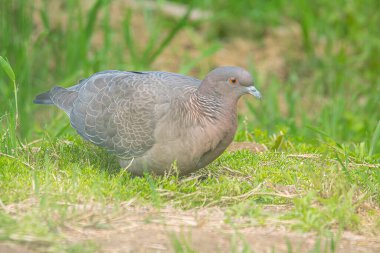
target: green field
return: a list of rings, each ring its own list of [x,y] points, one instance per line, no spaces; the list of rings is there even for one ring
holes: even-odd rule
[[[353,1],[283,1],[231,1],[158,1],[153,5],[101,0],[75,1],[18,1],[1,1],[0,9],[0,252],[10,248],[17,252],[109,252],[113,245],[154,244],[153,250],[181,252],[264,252],[372,252],[380,251],[380,101],[380,17],[377,0]],[[83,141],[70,126],[66,114],[53,107],[32,104],[34,97],[56,85],[67,87],[96,72],[108,69],[133,70],[156,70],[176,72],[201,78],[214,68],[223,65],[238,65],[251,71],[264,98],[260,101],[245,96],[239,104],[239,128],[236,134],[234,146],[209,166],[188,177],[179,177],[175,175],[134,177],[119,168],[115,158],[99,148]],[[267,228],[274,244],[253,243],[252,235]],[[211,248],[203,238],[209,230],[215,233],[209,238],[223,246]],[[215,229],[217,221],[229,228],[228,233],[221,228]],[[144,229],[149,229],[159,237],[145,236]],[[139,240],[127,237],[132,233],[141,235]],[[231,238],[223,237],[227,233]]]

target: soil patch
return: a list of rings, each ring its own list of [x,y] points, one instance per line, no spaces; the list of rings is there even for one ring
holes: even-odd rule
[[[128,206],[123,211],[122,216],[108,220],[107,228],[101,229],[100,223],[96,226],[85,226],[81,228],[66,228],[65,233],[71,242],[77,242],[91,240],[98,244],[102,252],[175,252],[178,245],[200,252],[239,252],[245,247],[257,252],[288,252],[290,247],[294,252],[308,252],[316,248],[327,249],[323,252],[331,252],[333,246],[337,252],[380,252],[380,240],[376,237],[365,235],[360,235],[344,231],[340,238],[320,237],[313,233],[301,233],[289,231],[282,222],[261,226],[250,219],[240,218],[226,223],[225,212],[219,208],[206,208],[191,210],[180,210],[170,207],[165,207],[161,209],[156,209],[152,207]]]

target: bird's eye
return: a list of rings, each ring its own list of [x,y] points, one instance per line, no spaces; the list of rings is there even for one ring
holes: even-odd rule
[[[237,83],[237,79],[235,77],[231,77],[230,79],[229,77],[229,83],[232,84],[236,84]]]

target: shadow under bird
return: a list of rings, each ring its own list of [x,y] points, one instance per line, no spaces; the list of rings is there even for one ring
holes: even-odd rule
[[[34,103],[41,104],[53,104],[63,110],[69,116],[72,127],[85,139],[105,149],[119,158],[119,162],[122,167],[127,167],[130,172],[136,175],[142,175],[145,171],[159,175],[167,173],[175,161],[179,174],[184,175],[193,172],[207,165],[216,159],[228,146],[232,142],[237,126],[237,101],[243,94],[250,94],[261,99],[261,94],[253,85],[253,79],[250,73],[243,68],[235,67],[220,67],[210,71],[202,81],[195,78],[174,73],[154,71],[146,71],[142,72],[109,70],[97,73],[68,88],[56,87],[45,93],[40,94],[35,98]]]

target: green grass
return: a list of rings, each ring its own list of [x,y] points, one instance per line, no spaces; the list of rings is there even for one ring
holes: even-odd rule
[[[33,243],[55,247],[65,241],[60,228],[68,222],[72,222],[80,211],[70,208],[77,203],[99,204],[103,206],[110,206],[117,216],[119,204],[133,200],[142,205],[153,205],[159,208],[169,205],[184,209],[208,207],[221,207],[226,209],[225,222],[234,224],[233,220],[238,217],[248,218],[253,225],[265,225],[269,219],[280,224],[288,222],[291,228],[300,231],[315,231],[322,235],[329,235],[332,231],[377,229],[375,224],[371,227],[361,227],[362,219],[373,215],[372,219],[380,219],[379,215],[368,210],[364,212],[358,212],[370,203],[376,206],[380,202],[379,187],[380,172],[368,165],[352,163],[346,164],[347,170],[335,159],[329,158],[328,154],[315,152],[313,156],[296,156],[292,153],[265,152],[257,154],[244,150],[231,153],[227,152],[211,165],[190,177],[179,178],[174,175],[157,177],[134,177],[122,170],[118,170],[117,161],[101,150],[77,138],[65,140],[42,141],[19,150],[18,158],[0,155],[0,186],[2,205],[8,206],[14,203],[21,208],[11,215],[1,210],[2,228],[0,236],[3,240],[11,239],[22,242],[27,235],[34,235]],[[278,213],[262,210],[267,205],[286,205],[290,207],[287,211]]]
[[[85,8],[76,1],[71,0],[61,4],[58,12],[52,12],[49,0],[36,7],[30,0],[15,1],[5,1],[0,9],[0,179],[0,240],[13,241],[43,250],[75,252],[95,251],[99,246],[91,241],[79,245],[68,241],[61,229],[69,219],[75,221],[80,210],[73,210],[70,206],[82,203],[94,203],[111,207],[118,216],[118,204],[134,200],[141,205],[152,205],[158,208],[170,205],[180,209],[219,207],[225,211],[225,222],[230,223],[239,218],[247,219],[252,226],[277,223],[298,231],[310,231],[332,238],[331,253],[338,242],[335,234],[345,230],[367,233],[379,233],[380,179],[380,80],[378,76],[380,53],[380,15],[376,12],[378,3],[374,0],[358,1],[283,1],[195,1],[185,9],[200,8],[213,13],[207,20],[189,21],[187,12],[179,20],[163,15],[160,10],[121,11],[120,23],[115,27],[112,21],[111,2],[104,0],[94,1],[92,6]],[[133,177],[126,172],[120,171],[114,158],[103,151],[79,139],[69,125],[65,114],[53,108],[44,108],[31,104],[35,95],[57,85],[68,86],[97,71],[108,69],[146,70],[152,68],[168,48],[181,49],[175,39],[184,31],[191,42],[197,41],[199,56],[195,57],[185,52],[175,71],[203,75],[213,67],[203,63],[236,36],[261,46],[273,30],[298,27],[301,34],[293,38],[295,43],[281,57],[285,60],[283,76],[258,72],[260,63],[247,56],[241,62],[255,75],[257,86],[265,97],[261,102],[245,102],[245,115],[239,115],[239,128],[234,140],[259,142],[267,147],[268,151],[255,154],[248,151],[226,152],[214,163],[190,177],[179,178],[174,175],[162,177]],[[173,248],[179,252],[192,252],[193,248],[186,238],[172,236]],[[138,16],[144,23],[146,40],[142,41],[132,22]],[[281,212],[268,211],[266,207],[271,205],[289,207]],[[19,208],[14,213],[6,210],[13,205]],[[325,252],[317,242],[315,252]],[[364,226],[365,220],[370,220],[371,226]]]

